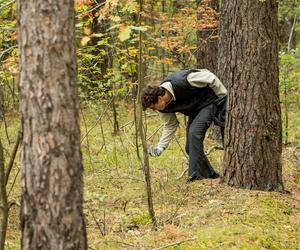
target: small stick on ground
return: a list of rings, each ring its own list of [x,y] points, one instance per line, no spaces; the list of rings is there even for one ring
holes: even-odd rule
[[[173,246],[179,245],[186,242],[191,241],[193,241],[197,239],[198,238],[191,238],[189,239],[188,239],[172,243],[161,247],[156,249],[157,250],[159,250],[167,248]]]
[[[105,240],[105,242],[108,242],[121,244],[133,247],[135,248],[135,245],[129,243],[116,240]]]

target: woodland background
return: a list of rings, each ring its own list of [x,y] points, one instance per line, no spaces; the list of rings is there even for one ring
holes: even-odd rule
[[[144,180],[140,159],[141,143],[138,138],[136,123],[139,47],[139,35],[143,33],[142,50],[145,63],[142,68],[145,83],[159,83],[168,73],[187,68],[208,68],[216,73],[217,67],[216,49],[205,45],[218,46],[219,9],[214,7],[214,1],[144,0],[141,21],[138,15],[140,7],[136,1],[98,0],[78,0],[75,5],[76,15],[76,36],[78,73],[77,80],[80,105],[81,141],[84,170],[84,210],[86,221],[89,249],[300,249],[300,185],[300,120],[299,116],[300,98],[299,20],[300,16],[300,4],[298,0],[279,1],[280,61],[280,88],[284,147],[282,157],[284,184],[288,194],[238,189],[232,188],[215,180],[205,180],[189,184],[180,175],[187,167],[187,159],[183,149],[185,138],[185,117],[180,116],[181,124],[169,148],[158,158],[150,158],[154,209],[157,217],[158,231],[152,231],[151,219],[148,215]],[[19,221],[21,188],[19,169],[18,135],[20,127],[18,82],[19,64],[18,38],[15,1],[0,0],[0,100],[1,138],[7,175],[6,187],[10,206],[5,249],[20,249],[21,234]],[[157,112],[147,111],[146,121],[147,129],[146,137],[149,144],[156,144],[162,128]],[[221,172],[224,151],[217,150],[209,153],[210,162]],[[210,136],[206,143],[208,151],[220,143]]]

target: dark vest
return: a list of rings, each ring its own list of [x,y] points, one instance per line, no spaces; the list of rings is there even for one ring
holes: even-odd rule
[[[160,112],[166,113],[170,113],[179,112],[187,116],[196,116],[202,108],[214,102],[218,98],[214,92],[210,87],[199,88],[191,86],[187,79],[188,74],[193,72],[197,72],[197,70],[191,70],[186,70],[174,73],[164,79],[161,84],[165,82],[171,82],[176,100],[167,105],[163,111]]]

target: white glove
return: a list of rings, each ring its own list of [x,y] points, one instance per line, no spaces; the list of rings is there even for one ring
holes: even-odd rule
[[[148,154],[151,156],[156,157],[160,156],[161,154],[164,150],[163,148],[159,147],[149,146],[148,150]]]

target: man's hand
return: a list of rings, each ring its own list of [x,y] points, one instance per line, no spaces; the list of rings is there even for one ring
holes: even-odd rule
[[[150,156],[156,157],[160,156],[164,149],[160,147],[157,147],[151,146],[148,148],[148,152]]]

